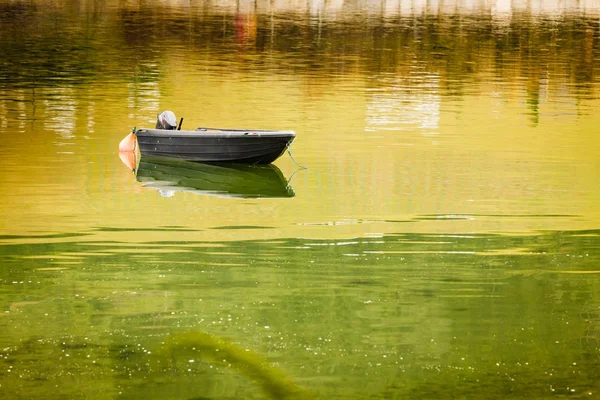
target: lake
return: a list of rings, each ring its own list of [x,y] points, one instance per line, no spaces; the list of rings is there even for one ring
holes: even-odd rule
[[[600,393],[600,2],[542,2],[312,1],[92,1],[0,0],[0,306],[0,399],[510,399],[597,398]],[[271,166],[233,167],[138,159],[134,171],[122,162],[117,145],[133,128],[152,127],[163,110],[172,110],[185,128],[208,127],[294,130],[297,136],[289,150]]]

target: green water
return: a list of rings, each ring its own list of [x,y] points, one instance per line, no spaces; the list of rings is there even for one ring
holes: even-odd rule
[[[163,343],[173,334],[193,332],[207,333],[236,344],[243,356],[248,350],[260,354],[258,363],[268,363],[292,384],[307,389],[314,398],[520,398],[594,394],[597,389],[599,337],[598,231],[548,233],[533,235],[464,235],[392,234],[385,237],[342,241],[300,239],[217,242],[174,241],[136,245],[119,242],[82,242],[74,238],[59,243],[7,245],[3,247],[2,297],[5,307],[2,323],[2,389],[13,398],[45,397],[47,391],[69,398],[111,398],[121,393],[125,398],[191,398],[200,394],[207,398],[263,398],[260,387],[231,354],[205,359],[193,351],[174,353]]]
[[[597,398],[600,393],[600,170],[599,9],[592,4],[441,4],[367,1],[332,3],[197,2],[171,3],[0,1],[0,327],[0,399],[512,399]],[[135,127],[153,127],[156,114],[168,108],[184,119],[184,127],[204,126],[295,130],[297,137],[290,151],[271,166],[262,168],[195,165],[140,158],[136,176],[118,155],[118,142]]]

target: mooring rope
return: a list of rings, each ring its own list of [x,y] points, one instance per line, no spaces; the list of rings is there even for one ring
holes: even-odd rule
[[[308,169],[308,168],[299,164],[294,158],[291,153],[291,151],[288,145],[287,151],[290,157],[295,164],[302,169]]]
[[[288,144],[287,149],[287,151],[289,155],[292,160],[299,168],[291,174],[291,175],[288,179],[286,185],[289,187],[292,179],[295,175],[298,172],[302,170],[308,169],[308,168],[299,164],[294,158],[291,153],[291,151]]]

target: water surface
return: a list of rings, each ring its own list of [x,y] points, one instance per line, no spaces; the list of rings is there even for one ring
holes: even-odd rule
[[[498,3],[346,2],[297,4],[293,2],[90,2],[0,1],[0,137],[0,374],[0,398],[313,398],[318,399],[413,398],[593,398],[600,393],[600,289],[598,285],[600,254],[599,70],[599,9],[595,3]],[[157,113],[172,109],[188,129],[198,126],[296,130],[297,137],[290,151],[268,169],[246,170],[154,163],[142,157],[137,177],[119,158],[117,143],[135,127],[152,127]]]

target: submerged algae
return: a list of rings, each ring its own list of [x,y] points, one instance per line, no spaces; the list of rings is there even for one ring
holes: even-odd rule
[[[165,356],[170,355],[176,363],[176,357],[193,353],[197,354],[208,362],[228,365],[255,381],[269,397],[273,399],[308,400],[313,398],[308,391],[294,383],[284,372],[272,365],[259,354],[249,349],[245,349],[226,339],[201,332],[188,332],[174,335],[166,341],[159,354]]]

